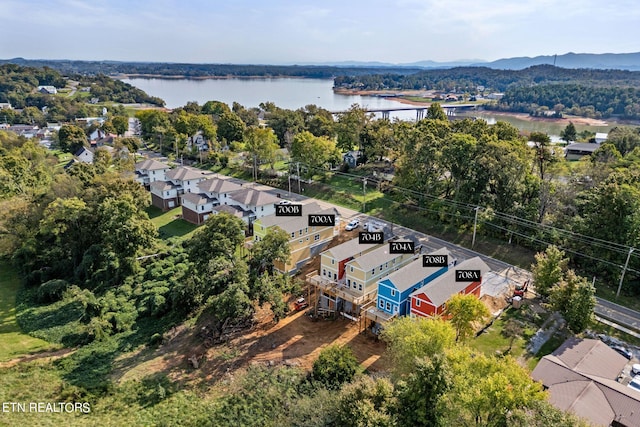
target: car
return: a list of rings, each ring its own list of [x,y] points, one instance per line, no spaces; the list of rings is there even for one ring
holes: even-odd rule
[[[628,387],[633,389],[637,391],[640,391],[640,379],[634,378],[629,382]]]
[[[626,358],[630,360],[633,356],[633,353],[628,349],[622,346],[612,346],[611,348]]]
[[[355,219],[351,221],[345,226],[345,230],[347,231],[351,231],[355,229],[359,226],[360,222],[358,219]]]
[[[288,200],[283,200],[277,203],[280,205],[289,205],[292,203]]]
[[[303,297],[301,297],[297,299],[294,305],[295,306],[295,310],[298,311],[308,307],[308,304],[305,298]]]
[[[631,370],[631,374],[635,376],[636,375],[640,374],[640,364],[633,364]]]

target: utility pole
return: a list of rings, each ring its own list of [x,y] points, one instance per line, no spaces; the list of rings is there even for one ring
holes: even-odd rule
[[[365,178],[363,178],[363,197],[362,210],[363,214],[366,210],[365,208],[366,206],[366,189],[367,179]]]
[[[256,154],[254,154],[253,157],[253,175],[254,181],[257,181],[257,163]]]
[[[290,198],[291,194],[291,179],[290,175],[291,169],[291,165],[289,165],[288,176],[288,195]]]
[[[301,193],[300,173],[299,162],[296,163],[297,170],[298,188],[298,194],[302,194]]]
[[[471,248],[473,248],[475,243],[476,234],[477,222],[479,207],[478,205],[475,209],[474,226],[473,232],[472,243]]]
[[[618,298],[621,291],[621,289],[628,264],[630,260],[630,257],[635,248],[630,248],[622,273],[620,279],[618,288],[616,294],[616,299]]]

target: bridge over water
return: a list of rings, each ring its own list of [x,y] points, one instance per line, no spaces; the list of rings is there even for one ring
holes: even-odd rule
[[[429,107],[431,105],[422,105],[418,106],[385,108],[366,108],[365,111],[371,113],[381,113],[383,119],[389,119],[391,112],[400,111],[416,111],[416,121],[423,119],[425,116],[425,112]],[[477,108],[477,104],[441,104],[441,106],[445,111],[447,115],[451,116],[455,115],[455,111],[458,109],[468,110]],[[332,111],[331,114],[335,115],[345,113],[348,111]]]

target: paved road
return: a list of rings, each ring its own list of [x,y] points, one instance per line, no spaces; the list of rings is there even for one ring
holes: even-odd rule
[[[435,237],[424,234],[411,229],[366,215],[354,210],[332,204],[328,202],[316,199],[312,199],[305,196],[260,184],[255,184],[256,188],[282,197],[292,201],[306,204],[315,201],[324,208],[333,207],[337,209],[343,219],[348,221],[353,218],[359,218],[361,222],[373,221],[386,225],[388,232],[403,239],[411,240],[421,243],[424,248],[423,252],[432,252],[445,246],[459,262],[478,256],[486,263],[495,274],[492,280],[492,295],[496,295],[502,292],[507,292],[509,287],[517,282],[523,283],[530,275],[527,271],[507,263],[469,249],[454,244]],[[640,332],[640,312],[635,311],[600,298],[596,298],[597,304],[594,311],[596,315],[610,320],[620,325]],[[150,151],[140,150],[141,154],[158,158],[158,154]],[[292,191],[295,185],[292,181]]]
[[[597,304],[594,311],[596,315],[610,320],[620,325],[636,331],[640,331],[640,312],[627,308],[606,300],[596,297]]]

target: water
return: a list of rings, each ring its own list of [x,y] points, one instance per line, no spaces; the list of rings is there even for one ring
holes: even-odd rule
[[[258,107],[261,102],[272,102],[280,108],[295,110],[313,104],[331,111],[345,111],[354,103],[370,109],[408,107],[407,105],[386,98],[335,94],[332,89],[334,80],[329,79],[274,78],[268,79],[257,78],[247,79],[234,78],[224,79],[166,79],[130,78],[123,81],[141,89],[150,95],[162,98],[168,108],[180,107],[191,101],[195,101],[202,105],[208,101],[221,101],[231,106],[233,102],[237,102],[247,108]],[[416,111],[391,112],[391,118],[398,118],[402,120],[415,120]]]
[[[195,101],[202,105],[208,101],[214,100],[223,102],[231,106],[233,102],[237,102],[247,108],[258,107],[261,102],[272,102],[278,107],[294,110],[310,104],[314,104],[330,111],[346,111],[354,102],[366,108],[405,108],[411,106],[386,98],[368,96],[335,94],[332,89],[334,80],[328,79],[277,78],[269,78],[187,79],[130,78],[123,81],[141,89],[150,95],[162,98],[168,108],[177,108],[191,101]],[[497,121],[507,121],[519,129],[531,132],[536,131],[546,133],[555,141],[559,140],[559,134],[567,124],[544,121],[528,121],[516,116],[504,115],[495,115],[490,112],[478,112],[474,111],[461,114],[484,119],[491,125]],[[397,111],[390,114],[390,119],[415,120],[416,111]],[[577,131],[608,132],[612,126],[591,126],[576,124]]]

